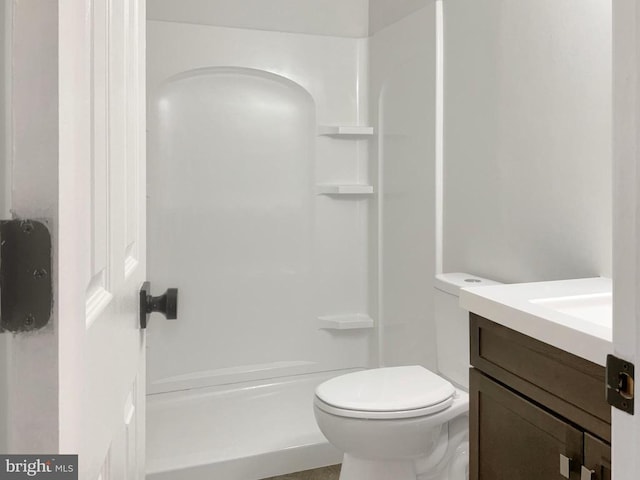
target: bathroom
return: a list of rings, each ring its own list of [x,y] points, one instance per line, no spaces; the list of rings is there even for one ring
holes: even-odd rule
[[[435,381],[447,395],[433,416],[455,413],[429,431],[429,456],[396,465],[384,479],[456,480],[477,474],[478,384],[469,387],[468,366],[491,376],[473,343],[504,310],[483,310],[491,293],[508,304],[521,286],[577,279],[608,284],[609,292],[590,292],[588,299],[611,303],[612,276],[621,312],[614,322],[616,354],[635,352],[635,266],[626,256],[636,251],[635,155],[633,82],[626,82],[631,68],[631,1],[582,0],[513,2],[506,0],[133,0],[109,2],[14,0],[1,7],[2,41],[0,148],[10,161],[0,169],[2,217],[45,219],[51,227],[55,273],[51,322],[40,330],[0,335],[0,435],[0,452],[79,454],[80,478],[172,480],[336,479],[342,464],[343,480],[379,480],[372,474],[352,473],[372,465],[381,476],[392,462],[357,463],[329,432],[323,412],[354,421],[353,412],[373,412],[330,403],[323,385],[351,391],[391,370],[408,376],[392,376],[391,402],[405,401],[404,387]],[[583,424],[563,402],[546,407],[539,391],[496,375],[491,377],[570,422],[573,435],[592,433],[609,443],[613,422],[620,480],[640,470],[627,445],[633,421],[606,406],[613,420],[593,415]],[[571,308],[550,289],[529,298],[522,333],[561,339],[567,329],[531,322],[531,313]],[[179,288],[178,320],[168,320],[139,307],[141,283],[150,280],[153,294]],[[579,478],[580,461],[560,451],[560,471],[568,478]],[[463,377],[449,375],[443,357],[463,367]],[[384,408],[378,417],[395,426],[397,409]],[[509,464],[502,448],[488,468]],[[455,308],[453,314],[440,315],[443,297]],[[401,411],[424,414],[421,403]],[[558,472],[557,450],[549,464]],[[479,278],[492,285],[473,288]]]
[[[612,75],[612,11],[608,1],[522,2],[455,0],[328,0],[319,4],[288,0],[188,1],[149,0],[147,6],[148,182],[148,275],[157,289],[180,288],[180,313],[178,321],[152,321],[147,334],[147,472],[149,480],[201,478],[260,479],[339,464],[342,456],[319,432],[311,411],[315,386],[338,375],[379,367],[419,365],[438,372],[436,334],[433,277],[444,272],[465,272],[507,284],[612,275]]]

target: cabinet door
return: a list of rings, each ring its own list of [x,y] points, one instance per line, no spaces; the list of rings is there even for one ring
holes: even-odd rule
[[[584,434],[584,449],[585,455],[584,464],[587,469],[594,472],[590,480],[611,480],[611,449],[610,445],[601,440],[586,433]]]
[[[484,375],[474,368],[470,370],[470,480],[559,480],[566,478],[560,473],[561,455],[570,458],[570,479],[579,480],[582,461],[583,432],[570,425]]]

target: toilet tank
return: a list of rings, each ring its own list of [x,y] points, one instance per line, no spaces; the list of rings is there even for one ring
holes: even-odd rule
[[[435,293],[434,297],[435,309],[435,318],[437,349],[437,364],[439,373],[459,386],[468,389],[468,372],[470,360],[469,355],[469,325],[468,312],[459,307],[459,292],[461,288],[488,285],[496,285],[501,283],[465,273],[446,273],[436,275],[434,283]]]

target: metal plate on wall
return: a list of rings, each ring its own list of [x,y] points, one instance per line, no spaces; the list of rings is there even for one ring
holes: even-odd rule
[[[52,284],[52,253],[50,232],[44,223],[32,220],[9,220],[0,222],[0,331],[19,332],[34,330],[44,327],[49,321],[52,311],[53,295]]]

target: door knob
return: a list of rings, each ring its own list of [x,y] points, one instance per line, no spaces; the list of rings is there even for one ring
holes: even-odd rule
[[[178,288],[168,288],[165,293],[159,296],[151,296],[150,282],[144,282],[139,292],[140,302],[140,328],[146,329],[150,313],[156,312],[161,313],[168,319],[176,319],[178,306]]]

